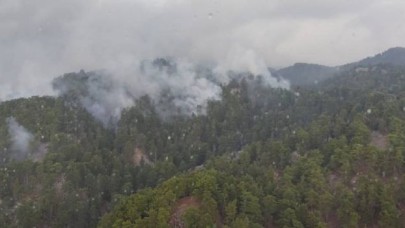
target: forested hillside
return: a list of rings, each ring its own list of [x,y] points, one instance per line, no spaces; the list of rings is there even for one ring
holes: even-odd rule
[[[358,71],[367,71],[369,67],[371,69],[375,66],[379,65],[392,66],[396,66],[405,67],[405,48],[399,47],[395,47],[387,50],[374,56],[365,58],[359,61],[337,66],[327,66],[315,64],[301,63],[297,63],[291,66],[277,70],[271,69],[272,73],[276,76],[285,78],[290,81],[292,86],[297,87],[295,86],[313,87],[320,83],[333,77],[337,75],[344,74],[354,69]]]
[[[265,86],[261,78],[245,74],[221,86],[221,99],[212,100],[191,115],[184,115],[182,110],[170,111],[170,115],[163,115],[166,102],[172,101],[169,90],[159,100],[147,95],[135,99],[134,103],[105,121],[105,111],[84,106],[83,97],[92,87],[85,87],[83,83],[107,81],[108,76],[83,72],[68,74],[54,82],[69,81],[69,87],[59,97],[36,97],[0,102],[0,224],[10,227],[249,227],[405,227],[405,68],[399,66],[375,65],[364,69],[353,68],[322,82],[311,88],[294,88],[290,90]],[[93,115],[95,109],[101,115]]]

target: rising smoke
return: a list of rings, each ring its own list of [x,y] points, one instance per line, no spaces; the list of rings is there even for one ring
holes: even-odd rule
[[[22,0],[2,0],[0,4],[0,99],[4,100],[35,95],[56,95],[51,85],[54,77],[81,69],[92,70],[105,69],[108,75],[97,78],[93,76],[85,83],[86,93],[81,95],[79,101],[90,113],[105,124],[111,121],[116,122],[123,108],[133,105],[135,99],[147,94],[158,101],[165,95],[166,101],[170,101],[170,107],[160,107],[161,114],[172,113],[171,107],[175,107],[178,112],[188,115],[203,112],[208,100],[220,99],[220,85],[230,81],[229,71],[246,72],[263,76],[265,84],[274,87],[288,88],[288,83],[270,76],[267,65],[280,66],[298,61],[334,64],[364,56],[366,51],[372,53],[390,46],[403,43],[401,38],[405,28],[396,17],[403,15],[403,3],[385,4],[363,0],[359,1],[310,1],[303,3],[295,1],[201,0],[190,1],[180,0],[171,1],[165,0],[148,1],[144,0],[87,0],[40,0],[36,1]],[[144,59],[154,59],[163,56],[172,56],[176,65],[176,71],[165,71]],[[366,23],[382,8],[386,9],[380,17],[391,18],[393,23],[375,23],[380,26],[372,26]],[[65,94],[70,89],[60,83],[56,90],[60,94]],[[202,75],[198,65],[209,66],[208,74]],[[364,14],[354,13],[352,9],[361,9]],[[371,43],[375,39],[385,47]],[[390,42],[380,42],[390,36]],[[351,52],[345,51],[349,43]]]
[[[6,120],[8,127],[8,131],[10,135],[11,139],[11,158],[18,160],[21,160],[26,159],[30,152],[30,143],[31,143],[33,139],[33,135],[25,128],[17,122],[17,121],[14,117],[10,117],[6,119]]]
[[[133,99],[128,92],[126,85],[115,80],[103,71],[95,72],[89,72],[87,73],[82,70],[78,73],[70,73],[58,78],[53,81],[53,87],[61,96],[65,96],[69,99],[73,99],[77,102],[97,119],[107,126],[111,123],[116,123],[119,119],[123,108],[133,105]]]
[[[226,84],[230,79],[227,73],[230,70],[247,72],[264,75],[270,86],[287,88],[286,84],[278,82],[269,74],[266,64],[269,60],[267,52],[257,52],[263,48],[251,47],[251,42],[242,36],[246,23],[256,19],[256,14],[245,14],[246,18],[237,18],[240,11],[249,8],[256,8],[257,4],[252,5],[246,1],[238,5],[228,0],[221,5],[198,0],[190,4],[182,1],[169,2],[164,0],[152,1],[75,0],[63,1],[40,0],[36,3],[25,0],[5,0],[0,3],[0,11],[4,16],[0,23],[5,42],[0,42],[0,98],[9,99],[34,95],[47,95],[64,94],[72,88],[72,84],[59,82],[55,91],[51,89],[52,80],[56,76],[81,69],[88,71],[102,69],[109,73],[100,77],[90,77],[84,84],[87,92],[80,96],[80,104],[106,125],[118,120],[122,109],[132,105],[135,99],[147,94],[158,102],[166,94],[165,103],[171,102],[158,110],[163,116],[174,112],[189,115],[193,113],[203,113],[208,100],[219,100],[221,91],[220,83]],[[176,70],[170,72],[145,59],[154,59],[162,56],[173,56]],[[210,75],[203,75],[198,70],[199,65],[210,66]],[[262,11],[254,11],[261,15],[267,15]],[[266,2],[259,6],[269,6]],[[227,10],[220,13],[221,8]]]
[[[100,72],[84,72],[67,74],[54,80],[53,87],[62,96],[73,96],[85,109],[106,126],[117,123],[120,117],[122,109],[134,105],[134,101],[143,96],[147,95],[154,101],[158,113],[165,119],[175,115],[182,115],[186,116],[204,114],[209,100],[221,100],[221,85],[226,84],[231,80],[243,73],[251,73],[253,77],[261,75],[263,86],[279,87],[288,89],[289,85],[286,81],[278,79],[272,77],[264,64],[259,68],[252,62],[240,60],[238,54],[232,62],[238,65],[238,74],[232,73],[224,66],[210,67],[197,65],[183,59],[165,58],[159,58],[152,61],[145,60],[125,69],[121,69],[121,77],[115,77],[112,73]],[[244,58],[250,58],[255,56],[248,56]]]
[[[371,1],[367,0],[351,1],[303,1],[199,0],[188,1],[184,0],[59,0],[1,0],[0,5],[0,99],[4,100],[35,95],[52,95],[51,81],[56,76],[79,70],[109,69],[115,77],[121,77],[124,69],[144,59],[151,59],[163,56],[173,56],[177,58],[186,58],[199,63],[214,63],[224,68],[241,68],[240,63],[252,69],[262,69],[264,64],[274,67],[286,65],[296,62],[314,62],[326,64],[341,64],[395,46],[404,45],[403,36],[405,28],[398,19],[403,15],[404,1]],[[376,20],[375,15],[379,15],[380,20]],[[134,71],[123,72],[128,74]]]

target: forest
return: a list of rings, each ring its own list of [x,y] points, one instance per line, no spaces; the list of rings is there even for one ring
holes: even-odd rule
[[[187,115],[175,110],[168,116],[162,116],[163,107],[170,106],[170,91],[160,101],[146,95],[136,99],[135,104],[121,111],[119,118],[104,122],[94,117],[80,101],[87,88],[80,87],[84,81],[100,77],[94,73],[81,71],[64,75],[58,79],[69,81],[71,90],[58,96],[31,97],[0,102],[0,224],[9,227],[256,227],[405,227],[405,67],[381,64],[371,66],[350,68],[313,86],[293,86],[289,89],[273,88],[263,85],[262,78],[244,74],[221,86],[220,100],[209,100],[204,111]]]

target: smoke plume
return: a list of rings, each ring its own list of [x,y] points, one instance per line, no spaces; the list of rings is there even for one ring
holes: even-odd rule
[[[83,69],[87,71],[105,69],[108,76],[97,79],[93,78],[85,84],[87,92],[80,97],[80,103],[94,116],[105,124],[118,119],[123,108],[133,105],[133,100],[148,93],[156,102],[166,100],[170,105],[160,107],[161,113],[203,113],[208,99],[220,99],[220,85],[229,82],[232,78],[228,72],[249,72],[263,77],[265,84],[274,87],[288,88],[288,82],[271,77],[266,66],[276,67],[297,62],[317,62],[325,64],[341,64],[385,49],[389,47],[402,45],[405,28],[398,19],[404,15],[404,2],[394,1],[390,4],[380,1],[308,1],[304,3],[298,1],[198,0],[191,1],[179,0],[156,0],[152,1],[140,0],[59,0],[1,0],[0,8],[0,99],[4,100],[35,95],[55,95],[55,91],[64,94],[68,90],[52,89],[52,80],[59,75]],[[143,61],[163,57],[170,56],[175,59],[176,71],[168,71],[154,66],[153,61]],[[209,66],[208,74],[202,76],[200,65]],[[374,19],[379,14],[379,20]]]
[[[12,158],[18,160],[22,160],[26,158],[29,154],[30,150],[30,144],[33,140],[33,136],[28,130],[18,123],[14,117],[10,117],[6,119],[6,120],[8,127],[8,131],[11,137],[11,149],[12,153],[11,156]]]
[[[231,80],[244,73],[250,73],[253,77],[260,76],[264,86],[279,87],[288,89],[289,85],[287,81],[273,78],[264,63],[258,66],[253,52],[248,52],[249,55],[237,55],[228,58],[230,65],[208,67],[207,65],[198,65],[184,59],[174,58],[158,58],[154,60],[146,60],[135,63],[124,68],[116,69],[111,72],[107,71],[71,73],[58,78],[53,83],[53,88],[61,95],[65,96],[70,94],[76,97],[85,109],[106,126],[114,124],[119,120],[122,109],[134,105],[134,100],[147,95],[154,101],[157,110],[161,117],[165,118],[177,115],[196,115],[205,113],[208,100],[221,100],[221,85],[226,84]],[[234,53],[238,54],[247,54],[245,53]]]
[[[123,72],[127,68],[144,60],[165,56],[188,59],[195,63],[219,65],[219,71],[228,70],[247,70],[263,73],[264,65],[274,67],[283,66],[297,62],[315,62],[323,64],[342,64],[386,49],[390,47],[404,45],[405,26],[398,19],[404,16],[404,2],[367,0],[351,1],[300,1],[196,0],[191,1],[179,0],[170,1],[166,0],[58,0],[1,0],[0,8],[0,99],[4,100],[35,95],[54,95],[51,85],[52,79],[67,72],[73,72],[82,69],[87,70],[108,69],[116,80],[122,80],[127,75],[132,75],[132,71]]]

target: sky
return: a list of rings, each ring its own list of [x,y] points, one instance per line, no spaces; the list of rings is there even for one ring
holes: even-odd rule
[[[169,56],[193,62],[215,64],[221,69],[260,71],[265,66],[279,67],[291,65],[296,62],[305,62],[329,65],[338,65],[358,60],[381,52],[391,47],[405,46],[405,0],[286,0],[279,1],[265,0],[60,0],[0,0],[0,101],[25,96],[53,94],[50,84],[52,79],[67,72],[76,72],[82,69],[87,71],[99,69],[108,69],[118,77],[129,73],[125,70],[142,60]]]

